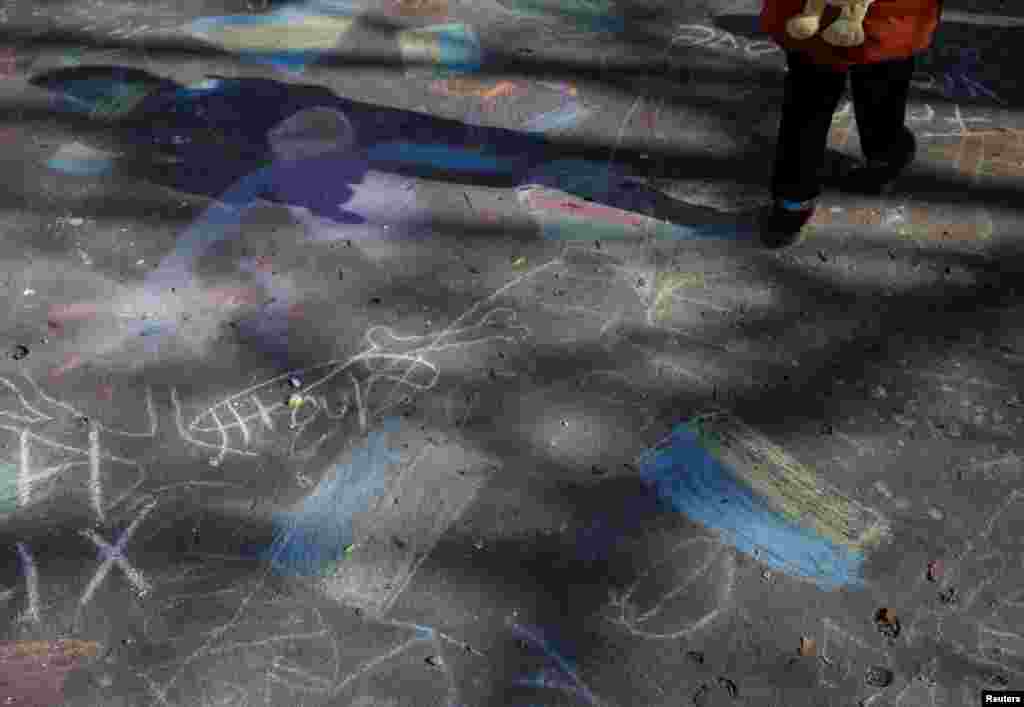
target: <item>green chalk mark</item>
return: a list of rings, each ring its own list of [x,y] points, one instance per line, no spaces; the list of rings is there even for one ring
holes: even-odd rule
[[[18,507],[18,469],[16,465],[7,463],[0,463],[0,514],[7,514],[15,512]]]

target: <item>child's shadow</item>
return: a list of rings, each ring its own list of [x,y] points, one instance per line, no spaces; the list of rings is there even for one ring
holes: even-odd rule
[[[91,66],[60,69],[33,77],[31,83],[58,96],[57,108],[96,116],[113,127],[130,159],[119,160],[118,171],[152,183],[224,201],[232,193],[303,208],[343,226],[362,222],[358,204],[352,203],[352,184],[358,184],[369,170],[461,184],[515,187],[538,183],[614,209],[637,212],[683,227],[673,232],[679,237],[737,237],[719,211],[681,202],[632,177],[638,171],[627,165],[600,162],[542,134],[479,125],[350,100],[319,86],[298,85],[266,79],[212,79],[199,87],[187,87],[134,68],[129,74],[120,67]],[[305,115],[315,115],[320,124],[328,113],[337,117],[326,135],[321,124],[288,136],[290,145],[302,154],[284,164],[273,143],[283,126]],[[238,188],[269,167],[279,178],[260,178],[258,188]]]

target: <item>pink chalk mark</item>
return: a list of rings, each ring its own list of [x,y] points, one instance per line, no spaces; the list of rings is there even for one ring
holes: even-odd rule
[[[65,703],[64,686],[67,674],[97,654],[98,646],[95,642],[73,641],[2,641],[0,645],[0,694],[9,701],[4,704],[21,705],[28,707],[56,707]]]
[[[646,130],[654,133],[655,127],[655,115],[653,111],[649,110],[645,110],[640,113],[640,119]]]
[[[114,388],[109,384],[100,384],[97,389],[97,396],[99,399],[107,402],[112,401]]]
[[[84,360],[78,353],[67,355],[62,366],[50,370],[49,377],[51,381],[57,381],[66,373],[80,366]]]
[[[529,208],[539,210],[548,210],[585,218],[589,218],[608,223],[639,227],[643,225],[643,220],[639,217],[624,213],[618,210],[603,206],[556,199],[535,195],[530,195],[527,200]]]
[[[221,287],[212,289],[207,294],[208,300],[215,305],[221,307],[235,307],[250,304],[254,304],[260,301],[260,297],[259,292],[252,288],[234,287]]]
[[[80,302],[71,304],[61,305],[51,305],[48,318],[48,322],[53,324],[55,329],[65,322],[70,321],[90,319],[96,317],[100,310],[100,308],[97,304],[93,303]]]
[[[303,304],[298,303],[289,306],[287,315],[289,319],[301,319],[305,317],[305,310]]]
[[[14,49],[10,47],[0,48],[0,77],[5,78],[14,78],[17,74],[17,67],[16,65],[17,57]]]

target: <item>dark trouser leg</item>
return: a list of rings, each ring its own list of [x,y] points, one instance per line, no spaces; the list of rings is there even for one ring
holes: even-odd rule
[[[914,136],[906,126],[906,114],[910,85],[915,65],[914,57],[872,64],[856,66],[851,69],[851,89],[857,126],[863,153],[867,160],[903,166],[911,160],[916,148]]]
[[[846,73],[815,64],[799,53],[787,52],[789,69],[784,83],[784,99],[771,187],[773,198],[794,201],[804,201],[816,198],[821,194],[820,172],[822,168],[833,115],[845,89]]]

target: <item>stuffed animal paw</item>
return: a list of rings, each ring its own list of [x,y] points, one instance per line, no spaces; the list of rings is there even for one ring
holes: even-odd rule
[[[822,14],[828,5],[841,7],[841,15],[821,35],[823,40],[835,46],[850,47],[862,45],[866,39],[863,26],[868,10],[875,0],[807,0],[803,13],[787,21],[787,32],[796,39],[807,39],[820,31]]]
[[[804,11],[799,15],[790,19],[786,25],[788,34],[797,39],[807,39],[816,34],[820,30],[822,16],[829,0],[807,0]]]
[[[854,5],[848,5],[843,8],[843,13],[821,35],[822,40],[840,47],[856,47],[864,43],[864,17],[867,13],[867,5],[872,4],[868,1],[857,4],[863,5],[863,9],[859,8]]]

